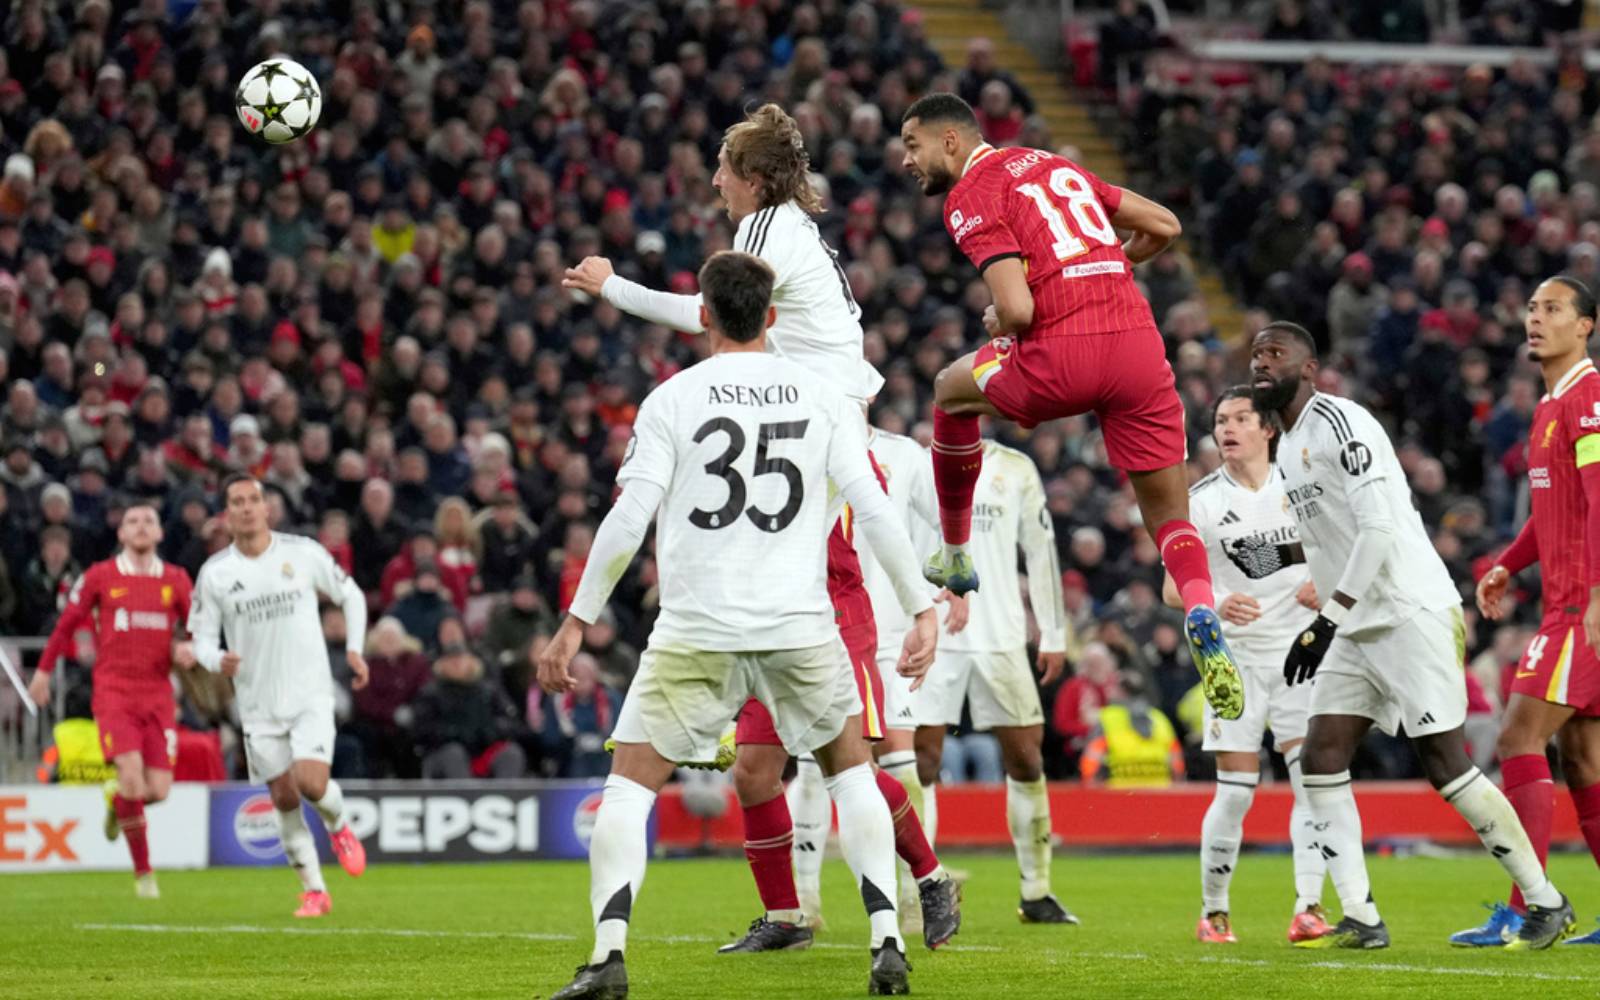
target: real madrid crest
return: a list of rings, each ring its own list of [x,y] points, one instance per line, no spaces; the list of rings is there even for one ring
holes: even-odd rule
[[[282,565],[282,575],[287,579],[294,579],[294,569],[291,563],[286,561]]]
[[[1302,462],[1304,471],[1310,472],[1312,467],[1309,452],[1309,448],[1302,448]]]

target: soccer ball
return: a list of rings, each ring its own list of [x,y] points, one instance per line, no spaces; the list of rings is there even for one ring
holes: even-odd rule
[[[280,144],[292,142],[308,134],[318,122],[322,108],[322,97],[319,84],[311,72],[297,62],[284,58],[272,58],[258,64],[245,73],[236,91],[235,100],[237,116],[247,130],[271,143]]]

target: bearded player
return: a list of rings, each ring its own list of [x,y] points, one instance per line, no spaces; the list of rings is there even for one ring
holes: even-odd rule
[[[736,228],[733,248],[761,258],[776,275],[770,298],[777,317],[767,336],[767,351],[799,363],[863,406],[884,382],[863,356],[861,314],[842,268],[813,220],[823,206],[809,179],[809,161],[797,122],[776,105],[766,104],[726,131],[713,181]],[[781,777],[789,758],[765,707],[753,699],[739,716],[733,777],[744,820],[746,853],[766,912],[742,939],[720,949],[727,954],[808,947],[821,900],[797,889],[792,864],[797,850],[820,850],[830,824],[829,798],[816,762],[803,760],[787,799]],[[862,696],[864,736],[876,743],[886,736],[883,683],[876,664],[877,630],[845,518],[836,521],[828,543],[828,591]],[[933,854],[905,786],[880,770],[876,780],[895,819],[897,851],[918,877],[922,903],[924,944],[931,949],[945,943],[959,928],[958,891]],[[602,299],[634,316],[675,329],[702,333],[701,296],[654,291],[615,274],[608,259],[590,256],[566,273],[562,285]]]
[[[1132,267],[1161,253],[1181,234],[1178,220],[1168,209],[1125,189],[1107,184],[1074,162],[1050,153],[1026,148],[997,149],[984,141],[972,109],[955,94],[935,92],[914,102],[903,116],[904,165],[928,195],[947,194],[944,215],[949,234],[981,273],[995,301],[984,317],[992,342],[948,365],[935,380],[933,462],[944,545],[925,566],[926,578],[959,594],[978,588],[978,577],[969,552],[973,498],[983,462],[979,417],[999,416],[1025,426],[1093,411],[1098,418],[1110,463],[1129,474],[1143,517],[1183,600],[1186,628],[1207,700],[1224,720],[1240,718],[1245,695],[1242,677],[1220,629],[1204,543],[1189,520],[1184,413],[1160,333],[1132,275]],[[1119,241],[1118,229],[1133,231],[1126,243]]]
[[[163,534],[155,507],[139,503],[126,509],[118,527],[119,555],[91,566],[76,582],[48,641],[30,685],[30,694],[41,707],[50,701],[50,677],[61,655],[69,649],[78,630],[93,621],[97,635],[92,707],[105,757],[117,769],[114,785],[108,782],[107,839],[125,836],[134,869],[136,894],[139,898],[159,899],[159,889],[150,863],[144,806],[163,801],[170,792],[176,755],[176,706],[169,674],[174,663],[186,669],[196,665],[188,642],[174,643],[174,627],[187,618],[193,585],[183,568],[166,564],[154,554]]]
[[[1540,284],[1529,300],[1525,326],[1531,358],[1540,364],[1547,391],[1534,412],[1528,448],[1531,513],[1521,531],[1477,586],[1477,602],[1486,619],[1498,620],[1506,614],[1501,602],[1511,577],[1537,562],[1540,566],[1544,616],[1516,671],[1498,743],[1504,789],[1543,862],[1548,852],[1556,796],[1545,748],[1555,736],[1562,758],[1562,767],[1586,844],[1600,862],[1600,663],[1594,651],[1600,647],[1600,377],[1587,352],[1596,321],[1596,297],[1582,282],[1559,275]],[[1496,905],[1487,924],[1452,936],[1451,943],[1461,946],[1499,946],[1517,938],[1528,911],[1520,889],[1513,886],[1508,904]],[[1600,930],[1570,943],[1600,944]]]

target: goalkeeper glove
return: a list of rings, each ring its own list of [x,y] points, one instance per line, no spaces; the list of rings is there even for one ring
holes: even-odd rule
[[[1291,686],[1311,680],[1314,676],[1333,639],[1338,625],[1324,614],[1320,614],[1313,623],[1298,636],[1288,652],[1284,668],[1285,683]]]

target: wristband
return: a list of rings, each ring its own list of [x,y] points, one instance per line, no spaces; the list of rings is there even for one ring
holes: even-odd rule
[[[1319,614],[1337,627],[1342,624],[1343,620],[1351,610],[1337,600],[1330,599],[1320,610]]]

